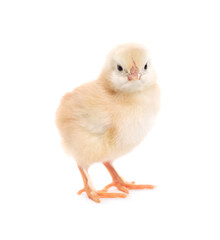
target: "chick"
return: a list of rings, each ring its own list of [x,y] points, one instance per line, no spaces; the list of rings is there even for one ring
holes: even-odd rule
[[[90,199],[96,202],[100,202],[100,198],[126,197],[129,189],[154,189],[153,185],[137,185],[133,182],[129,183],[123,180],[113,167],[112,162],[116,159],[131,151],[143,140],[153,125],[159,109],[160,101],[160,93],[156,78],[156,74],[153,68],[150,56],[148,51],[143,45],[132,43],[117,46],[108,54],[103,68],[99,77],[94,81],[89,82],[64,95],[56,114],[56,123],[62,139],[63,146],[68,154],[72,156],[76,161],[84,182],[84,188],[77,193],[80,194],[85,191]],[[97,162],[102,162],[111,175],[113,182],[100,191],[97,191],[94,187],[88,173],[88,169],[90,165]],[[112,186],[114,186],[124,193],[112,193],[107,190]]]

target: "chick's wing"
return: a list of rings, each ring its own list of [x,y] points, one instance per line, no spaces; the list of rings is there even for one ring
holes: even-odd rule
[[[73,96],[73,111],[72,113],[74,118],[78,125],[92,133],[97,134],[102,134],[107,130],[108,130],[111,124],[111,117],[107,107],[105,93],[103,93],[101,89],[97,86],[90,84],[86,84],[86,86],[83,86],[75,90]]]

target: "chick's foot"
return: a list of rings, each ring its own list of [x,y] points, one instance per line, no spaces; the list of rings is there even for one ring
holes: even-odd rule
[[[98,191],[94,190],[94,187],[92,187],[91,181],[89,177],[88,171],[80,166],[78,166],[83,179],[84,184],[84,188],[79,191],[78,190],[78,194],[81,194],[82,192],[86,192],[88,197],[92,200],[98,203],[100,203],[100,198],[126,198],[127,195],[122,193],[110,193],[102,190]]]
[[[132,183],[126,182],[121,178],[112,165],[113,164],[106,162],[108,163],[104,163],[105,166],[111,175],[112,177],[113,182],[105,187],[103,190],[103,191],[107,191],[110,187],[115,186],[119,190],[126,193],[129,193],[128,189],[153,189],[156,187],[152,185],[138,185],[134,183],[136,182],[130,182]]]

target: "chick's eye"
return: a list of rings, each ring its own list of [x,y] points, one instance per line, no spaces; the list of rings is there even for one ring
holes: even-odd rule
[[[118,71],[123,71],[123,70],[122,66],[118,65],[117,66]]]
[[[144,69],[147,70],[147,66],[148,68],[147,64],[145,64]]]

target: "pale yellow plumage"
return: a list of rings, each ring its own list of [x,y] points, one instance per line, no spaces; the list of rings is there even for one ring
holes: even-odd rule
[[[119,46],[112,50],[108,56],[101,74],[97,80],[90,82],[79,87],[64,96],[57,111],[56,118],[56,122],[62,139],[63,145],[66,150],[76,161],[81,170],[84,172],[88,180],[88,186],[85,185],[85,190],[90,198],[98,202],[100,197],[103,197],[96,192],[89,178],[87,170],[90,165],[96,162],[110,162],[130,151],[142,141],[152,126],[159,108],[160,92],[156,80],[156,75],[151,62],[148,52],[142,45],[134,44],[125,44]],[[129,81],[127,76],[131,76],[130,70],[132,67],[136,69],[141,79]],[[123,71],[118,71],[118,64],[122,67]],[[144,68],[146,63],[147,69]]]

